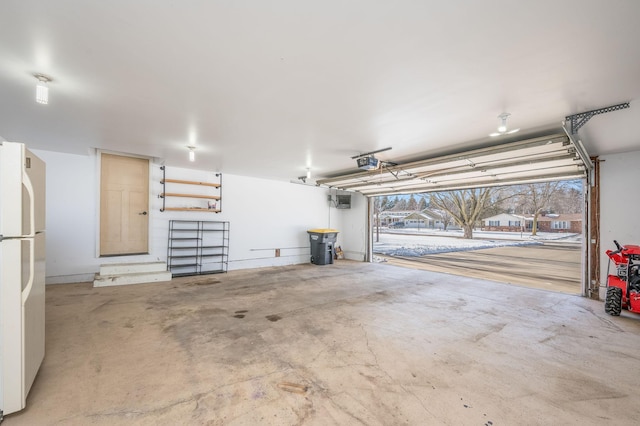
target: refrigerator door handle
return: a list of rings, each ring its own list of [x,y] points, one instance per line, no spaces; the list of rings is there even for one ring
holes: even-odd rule
[[[22,304],[24,304],[28,298],[31,293],[34,282],[35,274],[35,243],[34,239],[30,238],[24,238],[23,241],[28,241],[29,247],[29,277],[27,283],[25,287],[22,291]]]
[[[29,233],[24,236],[35,237],[35,205],[34,192],[32,184],[30,179],[25,170],[23,169],[22,175],[23,183],[25,187],[29,197],[29,216],[30,228]]]

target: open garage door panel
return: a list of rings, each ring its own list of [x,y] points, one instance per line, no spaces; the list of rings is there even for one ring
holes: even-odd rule
[[[331,178],[318,180],[318,184],[338,189],[359,192],[367,196],[372,196],[429,192],[484,187],[585,178],[590,165],[589,160],[581,146],[577,146],[568,136],[561,134],[536,138],[429,159],[391,166],[383,166],[376,170],[354,173]]]

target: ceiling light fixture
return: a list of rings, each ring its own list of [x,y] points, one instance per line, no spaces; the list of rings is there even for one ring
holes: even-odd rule
[[[500,124],[497,129],[497,132],[495,132],[488,135],[491,137],[495,137],[500,136],[506,134],[512,134],[517,132],[520,130],[519,128],[507,131],[507,118],[512,114],[508,113],[503,113],[498,116],[500,120]]]
[[[46,75],[37,73],[33,75],[38,81],[36,88],[36,102],[42,104],[48,104],[48,88],[47,84],[53,80]]]
[[[195,151],[196,147],[191,145],[186,147],[189,149],[189,161],[194,162],[195,160]]]

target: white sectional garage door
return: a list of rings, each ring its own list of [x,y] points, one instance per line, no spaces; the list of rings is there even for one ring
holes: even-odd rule
[[[384,165],[376,170],[352,173],[331,178],[318,180],[318,184],[337,189],[359,192],[367,196],[372,196],[429,192],[484,187],[584,178],[590,166],[590,161],[583,149],[564,134],[555,134],[549,136],[541,137],[424,160],[389,166]]]

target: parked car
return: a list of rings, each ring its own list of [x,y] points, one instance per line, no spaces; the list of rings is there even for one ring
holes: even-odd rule
[[[405,227],[405,223],[403,221],[400,221],[392,223],[390,227],[393,228],[403,228]]]

